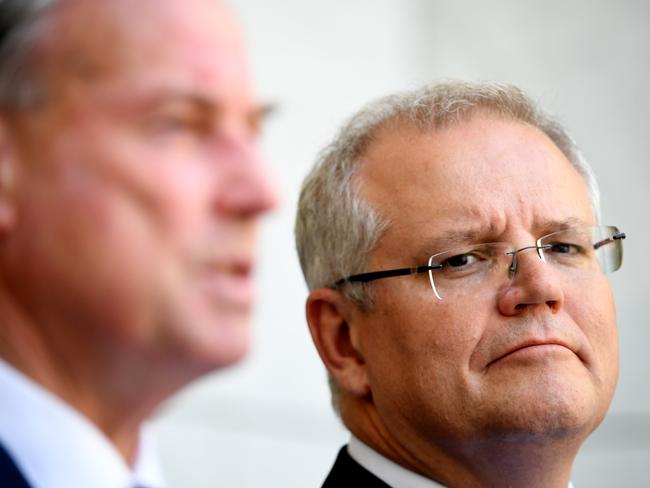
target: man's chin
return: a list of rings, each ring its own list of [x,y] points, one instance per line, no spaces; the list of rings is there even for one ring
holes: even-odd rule
[[[563,394],[549,391],[539,395],[519,399],[515,397],[486,413],[487,425],[486,431],[487,437],[500,439],[505,442],[520,443],[543,443],[561,440],[584,439],[599,425],[603,418],[606,410],[597,405],[592,395],[586,394],[580,399],[571,394]]]
[[[205,362],[206,366],[212,369],[220,369],[236,364],[245,358],[251,347],[251,326],[249,314],[245,313],[227,317],[223,317],[219,320],[215,320],[214,325],[202,341],[200,337],[197,344],[195,344],[196,352],[196,356]]]
[[[167,357],[179,367],[191,371],[194,377],[237,364],[245,358],[251,347],[251,326],[250,313],[246,312],[239,313],[202,314],[201,318],[194,316],[191,320],[178,321],[167,341]]]

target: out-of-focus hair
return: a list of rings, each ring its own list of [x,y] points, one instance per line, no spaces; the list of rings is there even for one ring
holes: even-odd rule
[[[23,109],[37,103],[44,96],[45,88],[37,68],[38,64],[34,54],[35,47],[44,35],[48,9],[61,0],[0,0],[0,111]]]

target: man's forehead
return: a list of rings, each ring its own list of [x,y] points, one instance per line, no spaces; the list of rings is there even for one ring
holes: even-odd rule
[[[116,26],[121,29],[132,27],[143,32],[152,26],[167,24],[171,21],[185,21],[190,18],[196,21],[213,21],[217,19],[226,18],[231,22],[233,15],[227,5],[221,0],[140,0],[136,2],[128,0],[108,0],[100,2],[93,0],[61,0],[53,3],[50,13],[56,22],[61,23],[64,27],[87,33],[104,28],[108,25]]]
[[[534,160],[548,162],[545,166],[551,166],[551,162],[560,160],[570,167],[571,163],[550,138],[539,129],[525,122],[478,108],[472,113],[442,127],[427,126],[413,122],[407,118],[399,118],[382,125],[374,134],[360,158],[359,181],[362,187],[370,184],[383,183],[398,185],[417,180],[426,180],[434,183],[451,184],[451,181],[440,181],[440,174],[447,178],[457,167],[462,173],[459,178],[463,182],[471,181],[474,173],[487,170],[492,178],[507,178],[509,173],[524,170]],[[499,153],[505,158],[515,155],[521,159],[509,166],[503,165]],[[440,190],[449,190],[444,185]]]
[[[120,103],[135,104],[138,99],[150,98],[169,91],[182,92],[211,99],[220,104],[226,101],[234,108],[248,110],[254,104],[245,50],[237,23],[223,2],[211,0],[142,0],[137,2],[114,0],[98,3],[92,0],[63,0],[52,13],[47,33],[40,48],[41,70],[47,92],[46,97],[60,106],[76,99],[82,107],[90,97],[101,97],[111,106],[117,108]]]
[[[51,12],[48,35],[41,48],[46,54],[45,59],[55,64],[55,74],[63,72],[89,77],[103,75],[117,67],[123,69],[127,63],[141,63],[148,59],[152,64],[167,53],[185,51],[191,55],[207,58],[208,54],[220,48],[231,55],[243,55],[242,40],[237,24],[223,2],[216,0],[140,0],[136,2],[117,0],[98,2],[94,0],[61,0]]]
[[[123,14],[129,17],[136,17],[137,22],[144,26],[151,20],[156,18],[155,13],[165,14],[170,12],[178,14],[186,9],[199,13],[203,16],[208,12],[219,12],[219,14],[231,14],[224,0],[140,0],[136,2],[129,0],[107,0],[100,2],[96,0],[52,0],[52,4],[56,14],[70,15],[79,13],[85,16],[89,15],[93,12],[97,12],[101,17],[112,13]],[[148,12],[152,17],[138,18],[138,13]]]
[[[550,232],[562,226],[545,224],[549,221],[563,221],[575,218],[587,222],[592,220],[587,188],[582,178],[554,143],[540,130],[523,122],[487,115],[463,121],[442,129],[423,129],[404,122],[381,129],[363,157],[357,179],[362,196],[389,224],[389,229],[414,236],[425,236],[428,228],[437,240],[446,231],[454,233],[440,245],[498,238],[515,220],[535,232]],[[485,226],[493,226],[497,231],[484,231]]]

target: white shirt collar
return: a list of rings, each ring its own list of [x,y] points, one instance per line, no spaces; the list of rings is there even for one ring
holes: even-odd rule
[[[0,440],[31,485],[35,488],[64,487],[69,488],[130,488],[137,485],[152,488],[163,488],[164,484],[151,438],[146,428],[142,429],[135,466],[132,471],[112,444],[98,428],[69,405],[0,359]]]
[[[350,456],[362,466],[386,483],[392,487],[409,488],[444,488],[443,486],[431,480],[405,468],[385,457],[352,435],[348,447],[348,452]]]
[[[348,452],[351,457],[362,466],[386,483],[392,487],[409,488],[444,488],[444,486],[432,480],[407,469],[385,457],[352,435],[348,447]],[[570,481],[568,488],[574,488]]]

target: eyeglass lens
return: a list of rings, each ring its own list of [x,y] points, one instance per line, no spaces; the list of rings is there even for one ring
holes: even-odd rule
[[[521,252],[536,252],[540,259],[567,278],[575,279],[590,277],[595,272],[609,273],[618,270],[622,261],[622,240],[625,236],[612,226],[585,226],[565,229],[539,238],[535,245],[516,249],[511,243],[501,242],[473,245],[436,254],[430,258],[428,264],[437,268],[429,271],[429,281],[437,298],[461,294],[465,295],[478,292],[485,286],[498,286],[499,281],[514,277],[517,267],[517,254]]]

